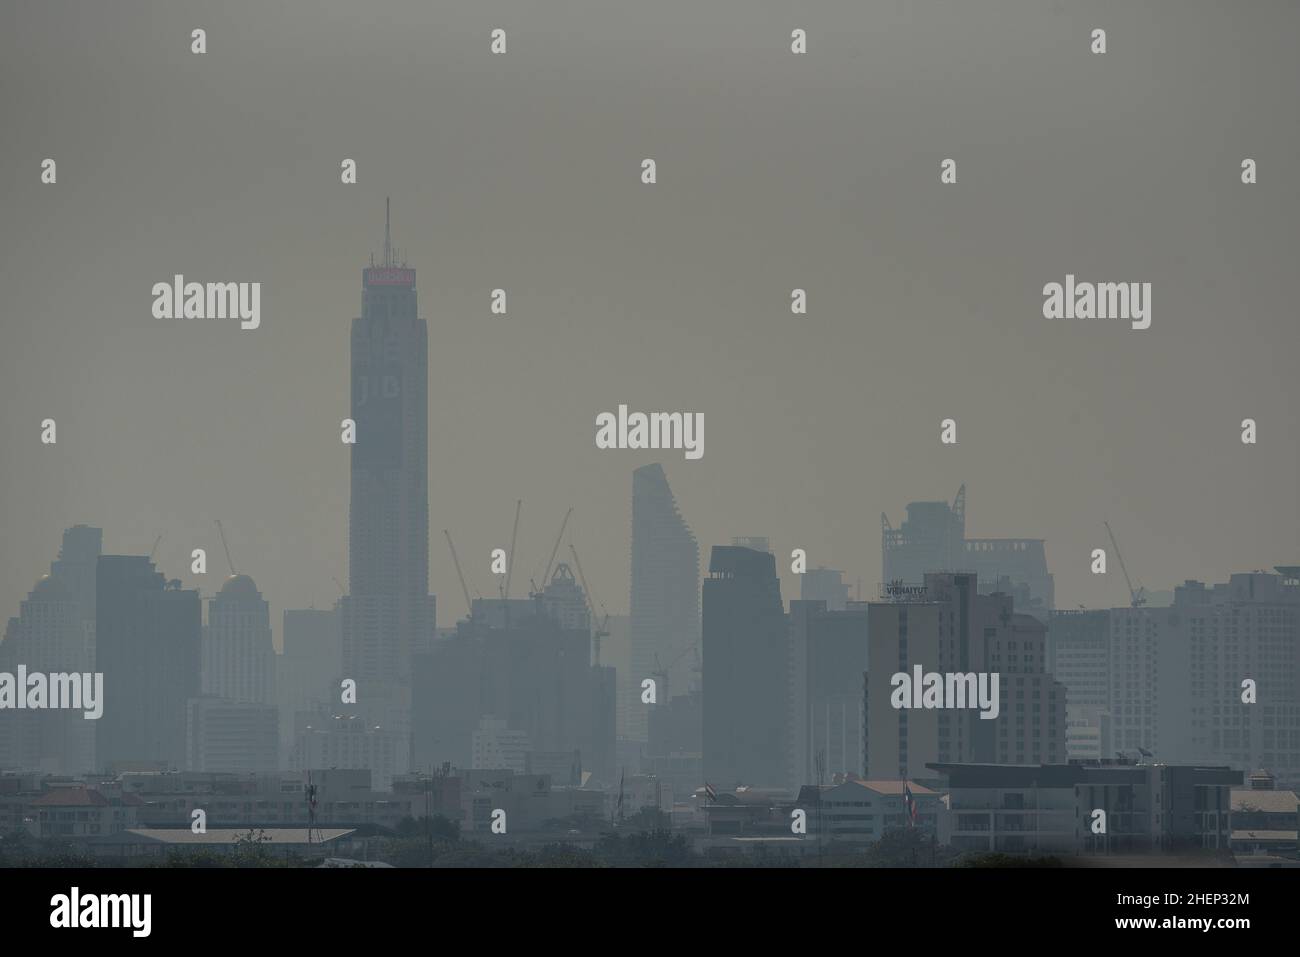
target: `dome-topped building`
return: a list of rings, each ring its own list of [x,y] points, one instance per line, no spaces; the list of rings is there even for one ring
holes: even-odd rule
[[[237,574],[227,578],[218,593],[209,603],[207,628],[204,636],[202,681],[203,693],[232,701],[270,705],[274,700],[274,657],[268,607],[253,579],[249,575]]]
[[[258,600],[262,597],[253,579],[247,575],[238,574],[227,577],[220,590],[220,595]]]

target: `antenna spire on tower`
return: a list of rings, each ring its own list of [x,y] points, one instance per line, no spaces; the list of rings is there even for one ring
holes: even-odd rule
[[[384,263],[387,268],[393,266],[390,233],[390,199],[386,196],[386,214],[385,237],[385,256]]]

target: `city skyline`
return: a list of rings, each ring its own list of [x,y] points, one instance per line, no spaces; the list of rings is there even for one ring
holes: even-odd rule
[[[867,21],[835,3],[807,19],[814,53],[794,59],[775,20],[692,10],[693,42],[670,24],[687,6],[620,12],[578,3],[601,45],[559,28],[545,11],[512,7],[517,41],[504,59],[475,48],[476,15],[400,4],[376,23],[335,2],[332,23],[251,8],[210,12],[213,49],[204,60],[123,25],[135,20],[88,4],[31,8],[0,40],[11,139],[36,151],[0,155],[6,347],[0,354],[6,540],[0,547],[0,607],[14,612],[61,530],[81,521],[104,527],[107,551],[148,555],[158,534],[163,571],[212,595],[227,571],[216,557],[205,580],[188,575],[190,550],[218,551],[214,520],[224,520],[234,556],[278,611],[331,604],[347,577],[348,468],[336,429],[348,408],[346,323],[354,314],[356,268],[381,250],[384,196],[406,259],[419,267],[430,330],[430,583],[444,627],[463,612],[454,567],[435,530],[452,525],[471,584],[490,593],[489,549],[508,546],[515,500],[521,499],[520,572],[542,564],[566,508],[594,590],[616,611],[625,593],[627,472],[660,460],[702,546],[753,533],[872,586],[880,574],[875,518],[970,487],[969,535],[1045,538],[1061,607],[1122,602],[1123,583],[1087,570],[1109,520],[1135,576],[1154,590],[1293,560],[1300,543],[1294,338],[1287,253],[1296,188],[1276,159],[1300,149],[1285,92],[1298,84],[1279,29],[1245,22],[1209,4],[1173,22],[1148,9],[1108,10],[1109,30],[1126,41],[1104,56],[1066,55],[1066,36],[1091,29],[1089,15],[1009,2],[1025,56],[991,72],[972,53],[1000,20],[976,9],[878,11]],[[1152,281],[1156,305],[1151,329],[1045,321],[1040,290],[1067,275]],[[633,408],[707,412],[710,442],[702,460],[594,447],[595,415],[624,403]],[[152,317],[149,286],[176,275],[262,281],[261,326]],[[375,56],[357,83],[343,83],[306,48],[346,35]],[[107,52],[124,67],[117,93],[140,107],[120,116],[84,95]],[[1196,87],[1160,86],[1161,119],[1109,108],[1155,76],[1197,76]],[[1228,34],[1257,53],[1246,60],[1194,57]],[[203,115],[184,139],[159,135],[152,116]],[[1220,181],[1213,236],[1188,199]],[[158,37],[192,30],[188,12],[154,14]],[[191,229],[160,211],[173,201],[203,211],[203,229]],[[660,49],[691,65],[690,83],[665,78]],[[36,153],[61,159],[58,186],[39,183]],[[939,162],[951,154],[961,166],[959,183],[940,193]],[[1239,152],[1260,159],[1259,184],[1239,183]],[[253,137],[259,149],[227,155],[229,130]],[[808,289],[809,315],[790,316],[789,290]],[[642,187],[637,163],[658,158],[660,182]],[[1115,157],[1110,142],[1146,144],[1139,161]],[[958,445],[939,445],[939,422],[957,416]],[[1258,419],[1260,443],[1242,447],[1238,423]],[[39,445],[39,422],[58,420],[58,446]],[[357,184],[338,183],[342,158],[358,160]],[[434,110],[437,127],[386,120]],[[509,291],[508,315],[490,313],[492,289]],[[1233,117],[1231,148],[1207,117]],[[294,96],[273,80],[287,70],[302,80]],[[778,562],[785,595],[799,584]]]
[[[71,928],[117,868],[320,867],[935,868],[969,898],[970,868],[1060,868],[1033,883],[1059,901],[1065,868],[1300,868],[1300,347],[1295,287],[1300,4],[1266,0],[1246,17],[1210,0],[1131,6],[1107,0],[908,4],[760,0],[434,4],[413,0],[182,4],[65,0],[24,6],[0,28],[0,449],[0,868],[85,868],[36,918]],[[130,894],[129,921],[148,913],[150,896]]]

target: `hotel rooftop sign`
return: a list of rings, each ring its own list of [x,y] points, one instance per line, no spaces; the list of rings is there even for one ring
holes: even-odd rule
[[[892,581],[880,584],[879,589],[879,595],[882,600],[893,602],[925,602],[929,600],[927,587],[923,584],[915,584],[905,583],[900,578]]]

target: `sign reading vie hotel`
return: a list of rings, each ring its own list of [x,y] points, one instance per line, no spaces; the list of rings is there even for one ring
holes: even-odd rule
[[[415,282],[415,269],[392,267],[372,267],[365,269],[364,281],[368,285],[396,285],[413,286]]]

